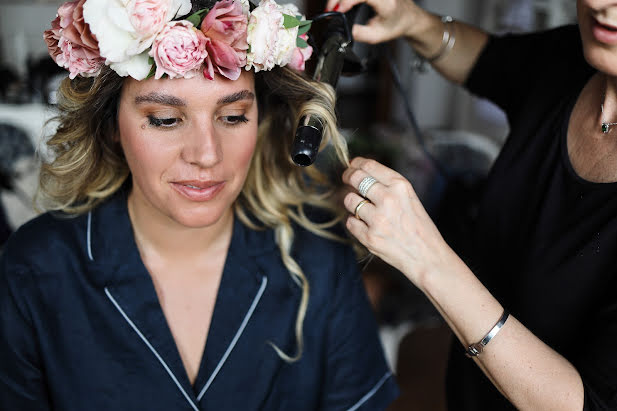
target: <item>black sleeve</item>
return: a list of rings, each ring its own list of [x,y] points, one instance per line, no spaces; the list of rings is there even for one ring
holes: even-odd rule
[[[331,274],[337,276],[336,287],[329,309],[330,319],[328,326],[328,339],[327,372],[323,384],[324,390],[320,410],[360,410],[372,411],[385,410],[398,396],[399,392],[392,373],[387,366],[377,331],[377,324],[369,303],[353,252],[348,248],[340,266],[340,272]]]
[[[588,326],[583,333],[588,337],[582,338],[580,349],[580,355],[574,364],[581,375],[584,384],[585,396],[584,411],[607,410],[617,410],[617,297],[613,297],[613,302],[603,309]],[[612,295],[617,295],[617,290],[612,290]]]
[[[514,120],[521,109],[535,93],[541,93],[543,97],[554,95],[558,98],[563,92],[564,84],[571,84],[572,80],[591,70],[583,56],[578,26],[571,25],[545,31],[522,34],[508,34],[500,36],[491,35],[465,83],[465,87],[473,94],[490,100],[504,110],[510,121]]]
[[[0,260],[0,410],[27,411],[49,410],[50,406],[44,376],[41,368],[37,342],[31,319],[24,304],[19,304],[23,288],[19,286],[20,281],[27,279],[28,275],[14,272],[6,261]]]

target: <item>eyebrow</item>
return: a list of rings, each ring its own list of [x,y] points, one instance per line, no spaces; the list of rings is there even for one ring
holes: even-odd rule
[[[135,97],[135,104],[153,103],[171,106],[186,106],[186,102],[183,100],[174,96],[153,92],[148,94]],[[220,105],[233,103],[242,100],[255,100],[255,94],[248,90],[243,90],[220,98],[216,103]]]
[[[147,94],[138,96],[134,99],[136,104],[153,103],[171,106],[186,106],[186,102],[183,100],[173,96],[154,92]]]
[[[247,90],[243,90],[238,92],[225,96],[221,98],[216,103],[220,105],[223,104],[228,104],[233,103],[237,101],[244,100],[254,100],[255,96],[251,91]]]

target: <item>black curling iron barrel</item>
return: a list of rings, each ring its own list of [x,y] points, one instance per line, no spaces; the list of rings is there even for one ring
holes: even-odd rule
[[[335,12],[328,12],[315,17],[314,21],[328,17],[333,18],[328,27],[324,42],[318,54],[316,66],[313,79],[330,84],[335,89],[346,59],[355,57],[351,51],[352,40],[347,19],[344,14]],[[291,156],[293,161],[296,165],[305,167],[313,164],[316,159],[322,139],[325,124],[324,120],[314,115],[307,115],[300,119],[292,147]]]

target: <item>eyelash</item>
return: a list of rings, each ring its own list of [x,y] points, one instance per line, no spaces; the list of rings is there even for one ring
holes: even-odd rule
[[[148,118],[150,125],[159,128],[171,128],[177,125],[182,120],[178,118],[159,118],[149,115]],[[230,126],[236,126],[240,124],[248,122],[248,118],[244,115],[236,115],[232,116],[223,116],[222,118],[225,125]]]
[[[173,127],[182,120],[178,118],[158,118],[151,115],[148,116],[148,117],[150,125],[156,127],[169,128]]]
[[[236,115],[234,116],[225,116],[223,117],[225,125],[234,126],[244,123],[248,122],[248,118],[244,115]]]

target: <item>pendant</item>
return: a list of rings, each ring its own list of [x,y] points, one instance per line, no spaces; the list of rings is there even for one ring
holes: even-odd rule
[[[602,133],[604,133],[605,134],[609,132],[609,124],[605,123],[602,123],[601,128]]]

